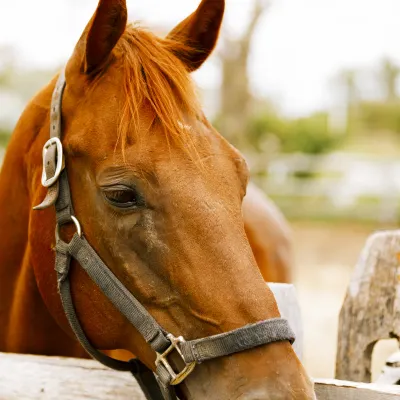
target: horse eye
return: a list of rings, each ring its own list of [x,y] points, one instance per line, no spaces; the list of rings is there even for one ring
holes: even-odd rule
[[[116,207],[123,208],[133,208],[142,205],[138,193],[134,190],[130,188],[122,188],[124,189],[118,188],[114,189],[110,188],[111,189],[104,190],[104,194],[109,203]]]

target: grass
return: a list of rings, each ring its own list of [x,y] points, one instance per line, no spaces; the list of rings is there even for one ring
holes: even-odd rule
[[[10,135],[9,133],[1,132],[0,130],[0,147],[6,148],[8,143],[10,139]]]
[[[376,157],[400,157],[400,136],[397,132],[383,131],[363,132],[359,134],[354,134],[350,135],[343,144],[341,150],[345,152],[365,154]]]
[[[363,196],[358,198],[356,203],[348,207],[335,207],[328,198],[320,196],[288,196],[270,195],[270,197],[276,204],[287,218],[293,220],[305,220],[327,222],[341,222],[350,221],[364,223],[376,223],[383,219],[382,214],[382,207],[380,199],[372,196]],[[400,215],[398,212],[395,218],[396,220],[390,222],[397,223],[400,219]]]

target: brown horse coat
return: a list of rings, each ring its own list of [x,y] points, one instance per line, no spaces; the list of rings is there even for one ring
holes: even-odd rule
[[[258,268],[247,237],[243,220],[242,203],[248,180],[248,171],[242,156],[218,134],[201,112],[189,74],[202,64],[215,46],[224,10],[224,0],[203,0],[197,10],[174,29],[166,39],[157,38],[147,31],[126,24],[127,13],[125,0],[100,0],[98,8],[82,35],[66,67],[66,87],[63,99],[63,145],[74,210],[86,238],[109,268],[164,328],[175,335],[193,339],[228,331],[259,321],[280,316],[277,305]],[[0,350],[13,352],[83,356],[82,350],[71,333],[60,303],[54,267],[55,210],[33,211],[32,207],[43,200],[46,190],[40,185],[42,148],[49,135],[49,110],[55,79],[28,104],[17,125],[8,148],[0,176],[0,233]],[[313,386],[289,342],[277,342],[247,351],[200,364],[179,388],[181,398],[218,400],[239,399],[314,399]],[[77,264],[73,262],[70,274],[73,301],[84,331],[93,345],[102,350],[128,350],[154,369],[155,354],[141,336],[115,308]],[[285,259],[278,244],[276,254],[270,249],[265,259]],[[247,228],[247,235],[256,237],[259,244],[264,234]],[[67,240],[74,229],[69,225],[63,234]],[[260,214],[269,215],[265,208]]]

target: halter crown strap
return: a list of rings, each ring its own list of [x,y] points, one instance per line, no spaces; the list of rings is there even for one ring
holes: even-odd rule
[[[61,111],[62,95],[66,84],[63,70],[59,77],[53,94],[50,117],[50,140],[45,144],[43,152],[43,168],[42,183],[48,190],[46,197],[36,209],[43,209],[55,204],[57,225],[56,230],[56,256],[55,269],[57,273],[58,286],[62,304],[67,318],[72,329],[80,343],[91,356],[110,368],[123,371],[131,371],[138,381],[147,398],[151,400],[175,400],[176,396],[173,387],[183,381],[193,370],[197,363],[243,351],[272,342],[288,340],[293,344],[295,336],[286,319],[275,318],[248,325],[232,331],[200,339],[186,341],[181,337],[177,338],[165,331],[150,314],[109,269],[83,235],[80,224],[74,214],[67,175],[65,168],[61,142]],[[155,372],[153,376],[151,370],[138,360],[124,362],[111,358],[94,348],[86,336],[77,317],[70,290],[69,272],[72,259],[75,259],[113,304],[141,334],[157,355]],[[76,232],[69,244],[60,239],[59,230],[61,226],[70,223],[75,223]],[[178,353],[186,366],[179,372],[174,371],[168,360],[168,355],[173,352]]]

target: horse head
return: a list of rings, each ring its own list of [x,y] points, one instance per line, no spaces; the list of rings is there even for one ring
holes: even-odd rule
[[[201,66],[215,47],[224,11],[224,0],[203,0],[197,10],[162,39],[137,26],[127,25],[127,8],[124,0],[100,0],[97,10],[84,31],[65,69],[66,84],[62,102],[62,140],[73,206],[87,240],[112,272],[167,332],[189,339],[197,339],[229,331],[263,320],[280,317],[274,297],[261,276],[245,234],[241,207],[249,175],[244,159],[212,126],[201,111],[190,74]],[[190,399],[314,399],[312,385],[288,341],[280,341],[202,363],[179,387],[180,397]],[[75,261],[71,271],[72,295],[76,311],[84,331],[93,345],[102,350],[127,349],[149,367],[153,367],[156,355],[136,329],[120,314]],[[66,331],[70,330],[59,301],[51,262],[42,262],[46,258],[55,260],[49,245],[54,242],[54,213],[47,211],[33,212],[30,222],[32,261],[39,289],[49,311]],[[40,187],[40,164],[35,165],[36,189],[32,202],[39,203],[44,195],[44,189]]]

